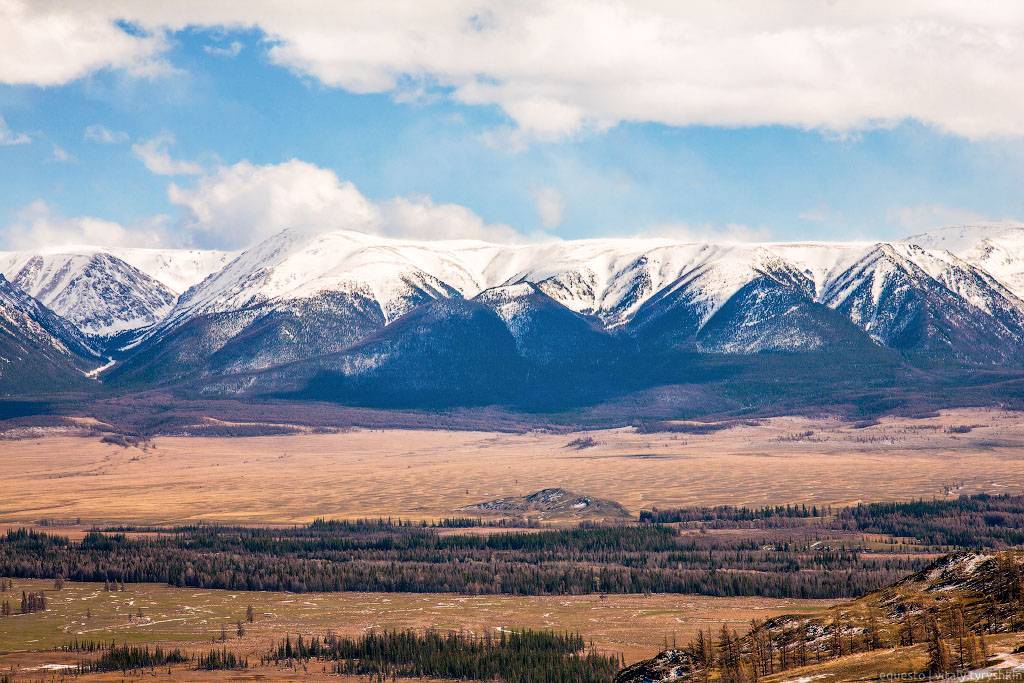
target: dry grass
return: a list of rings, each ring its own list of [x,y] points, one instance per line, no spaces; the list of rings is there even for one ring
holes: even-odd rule
[[[633,512],[646,507],[728,503],[753,505],[793,502],[844,504],[859,501],[941,496],[969,492],[1020,492],[1024,485],[1024,422],[1018,414],[987,410],[962,410],[927,419],[893,418],[863,429],[829,419],[781,418],[704,435],[662,433],[641,435],[629,429],[589,433],[598,444],[583,451],[565,447],[576,435],[425,431],[357,431],[334,434],[243,438],[159,438],[148,449],[124,448],[89,438],[56,437],[0,443],[0,465],[5,473],[0,522],[82,517],[86,522],[119,521],[158,523],[204,520],[252,523],[300,523],[316,518],[391,515],[413,518],[440,518],[467,504],[557,486],[617,500]],[[950,432],[950,427],[973,425],[969,433]],[[779,438],[808,432],[814,436],[795,440]]]
[[[463,630],[479,633],[500,628],[538,628],[581,632],[603,652],[622,653],[628,662],[651,656],[674,638],[680,643],[688,641],[698,629],[729,623],[740,629],[751,619],[791,613],[817,614],[837,601],[748,598],[719,598],[683,595],[535,596],[463,596],[447,594],[317,593],[299,594],[170,588],[154,584],[128,584],[125,591],[105,592],[102,584],[67,582],[62,591],[51,591],[52,581],[16,580],[13,592],[5,596],[17,608],[22,591],[47,590],[47,611],[0,619],[0,652],[52,649],[74,639],[100,641],[173,643],[192,650],[207,650],[225,627],[230,647],[248,655],[252,663],[284,634],[324,635],[329,629],[341,635],[357,635],[369,629],[416,629]],[[257,616],[254,624],[245,624],[246,634],[241,640],[235,636],[235,622],[245,619],[246,609],[251,603]],[[0,658],[0,672],[9,660]]]

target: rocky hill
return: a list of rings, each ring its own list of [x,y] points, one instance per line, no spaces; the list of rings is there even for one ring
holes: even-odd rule
[[[991,554],[964,551],[941,558],[927,568],[887,588],[833,608],[818,617],[783,616],[752,623],[743,635],[725,627],[704,633],[684,648],[666,650],[653,658],[625,668],[616,679],[616,683],[650,683],[674,681],[704,681],[713,676],[721,680],[813,680],[818,677],[847,681],[851,678],[836,678],[836,671],[856,661],[869,661],[891,674],[962,673],[988,666],[994,657],[991,642],[1014,642],[1000,636],[1024,631],[1024,552],[1006,551]]]

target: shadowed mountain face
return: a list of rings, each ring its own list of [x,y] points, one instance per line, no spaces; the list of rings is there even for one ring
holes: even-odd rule
[[[100,358],[75,326],[18,289],[0,274],[0,396],[37,395],[84,388],[90,383],[84,373],[100,365]]]
[[[285,231],[238,255],[170,303],[169,289],[113,256],[91,252],[75,257],[18,257],[20,281],[70,314],[80,337],[96,340],[99,330],[127,331],[101,341],[116,363],[99,376],[105,386],[121,390],[182,386],[206,396],[232,397],[283,396],[324,399],[364,405],[422,407],[509,404],[528,409],[559,410],[597,402],[635,390],[715,379],[746,391],[746,404],[769,366],[788,365],[813,396],[816,381],[824,392],[840,376],[846,388],[891,387],[896,364],[932,373],[956,367],[1020,370],[1024,356],[1024,304],[1012,287],[964,257],[907,243],[689,244],[636,240],[597,240],[509,246],[472,242],[411,242],[343,231],[319,234]],[[205,261],[202,254],[188,254],[189,262]],[[973,260],[985,263],[986,251]]]
[[[1019,356],[1020,341],[1024,336],[1024,318],[1019,300],[985,274],[960,263],[937,262],[918,248],[910,248],[903,254],[887,245],[873,250],[832,282],[822,299],[863,329],[879,344],[902,351],[932,354],[968,361],[998,363],[1011,362]],[[925,272],[930,265],[933,272]]]

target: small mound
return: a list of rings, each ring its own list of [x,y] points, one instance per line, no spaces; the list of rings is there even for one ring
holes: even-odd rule
[[[543,517],[629,518],[630,514],[622,505],[615,501],[593,497],[559,488],[548,488],[520,497],[510,497],[477,503],[459,508],[463,511],[503,514],[536,514]]]

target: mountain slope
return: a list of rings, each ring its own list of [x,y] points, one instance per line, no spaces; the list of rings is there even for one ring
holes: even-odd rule
[[[905,668],[914,659],[924,666],[928,657],[921,657],[921,643],[939,642],[958,654],[963,645],[964,661],[951,657],[947,673],[982,668],[988,660],[980,636],[1019,631],[1024,619],[1024,606],[1019,599],[1024,582],[1024,556],[1014,550],[990,554],[966,551],[941,558],[926,569],[884,589],[850,602],[833,607],[820,617],[784,616],[754,622],[751,631],[727,643],[728,652],[715,658],[711,668],[705,666],[701,648],[695,645],[667,650],[651,659],[634,664],[619,672],[615,683],[654,683],[708,680],[708,676],[729,676],[722,666],[744,673],[753,673],[769,680],[869,680],[868,676],[838,679],[835,672],[877,654],[888,656],[886,673],[906,674],[905,678],[921,678],[925,671]]]
[[[760,275],[745,285],[724,303],[701,328],[696,337],[697,349],[706,352],[737,354],[747,354],[767,352],[788,352],[793,353],[839,349],[871,351],[874,345],[864,334],[841,315],[811,298],[811,282],[795,277],[790,281],[766,275]]]
[[[97,337],[110,337],[152,326],[164,318],[175,302],[177,296],[166,286],[118,258],[103,252],[67,252],[63,253],[14,253],[0,258],[0,270],[12,283],[76,325],[84,334]]]
[[[563,362],[577,362],[581,356],[604,355],[612,344],[611,339],[595,322],[555,301],[536,285],[524,282],[517,284],[495,287],[483,291],[473,299],[494,311],[503,321],[515,341],[518,354],[529,360],[544,364]]]
[[[1012,222],[1001,222],[947,227],[908,237],[905,242],[918,245],[926,249],[949,251],[965,261],[989,273],[1017,296],[1024,297],[1024,224]]]
[[[249,250],[181,296],[177,304],[161,324],[152,330],[131,359],[108,376],[112,381],[174,381],[196,373],[246,372],[339,351],[360,341],[423,303],[459,295],[453,287],[417,267],[415,260],[376,245],[363,234],[335,233],[319,236],[285,231]]]
[[[524,380],[524,365],[516,349],[515,341],[502,319],[489,308],[476,302],[454,297],[429,302],[417,307],[388,326],[342,352],[319,356],[253,373],[221,376],[210,382],[206,390],[209,395],[253,395],[270,394],[354,403],[383,407],[413,406],[439,408],[457,405],[481,405],[511,401]]]
[[[689,268],[676,280],[653,295],[639,307],[626,329],[643,343],[660,346],[692,347],[706,352],[727,353],[753,353],[772,350],[779,351],[818,350],[829,336],[815,319],[831,317],[814,303],[814,282],[797,266],[761,246],[718,247],[707,244]]]
[[[100,358],[92,349],[87,341],[74,326],[11,284],[7,279],[0,275],[0,396],[52,393],[68,389],[81,388],[88,384],[84,374],[100,365]]]
[[[1018,358],[1024,335],[1024,304],[989,276],[950,254],[940,255],[930,253],[915,245],[883,244],[875,246],[854,264],[827,284],[820,298],[823,303],[846,316],[879,343],[901,351],[939,355],[970,362],[997,363],[1011,362]]]

